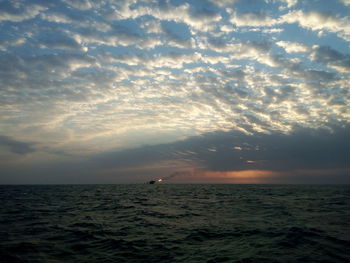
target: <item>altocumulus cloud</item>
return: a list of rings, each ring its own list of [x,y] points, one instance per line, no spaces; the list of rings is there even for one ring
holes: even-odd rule
[[[137,181],[132,169],[141,174],[162,169],[190,169],[216,172],[250,170],[287,171],[309,169],[347,169],[344,157],[348,151],[345,134],[349,121],[350,35],[349,4],[346,0],[332,2],[285,0],[274,1],[212,0],[176,0],[154,1],[132,0],[110,1],[66,0],[52,2],[39,0],[27,1],[11,0],[0,3],[0,108],[1,156],[6,156],[2,170],[17,175],[16,183],[21,181],[20,172],[11,169],[19,164],[34,169],[29,174],[40,174],[36,182],[45,182],[44,172],[55,170],[57,175],[51,182],[63,182],[79,174],[81,181],[97,182],[106,175],[105,181]],[[61,179],[58,171],[63,171],[67,176]]]

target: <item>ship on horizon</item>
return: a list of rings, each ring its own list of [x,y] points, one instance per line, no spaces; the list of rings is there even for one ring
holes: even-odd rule
[[[158,182],[162,182],[163,180],[161,177],[160,179],[154,180],[149,181],[148,184],[154,184]]]

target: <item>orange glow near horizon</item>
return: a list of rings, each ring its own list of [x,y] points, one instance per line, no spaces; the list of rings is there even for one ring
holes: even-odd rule
[[[296,183],[308,183],[319,180],[319,178],[327,176],[337,176],[350,173],[350,169],[308,169],[282,170],[242,170],[220,171],[215,171],[207,170],[203,167],[178,167],[162,165],[157,165],[143,166],[122,168],[105,170],[101,170],[99,173],[117,175],[121,172],[123,173],[138,174],[148,174],[149,178],[141,179],[146,181],[154,178],[158,182],[174,183],[213,184],[273,184]],[[167,176],[175,174],[168,179]],[[166,180],[163,179],[164,175]]]
[[[350,173],[350,169],[321,169],[323,170],[315,169],[298,169],[296,170],[284,171],[262,170],[250,170],[228,171],[197,171],[192,178],[189,178],[188,182],[199,183],[217,183],[240,184],[258,184],[291,183],[303,183],[312,181],[321,176],[336,176]]]
[[[239,171],[204,171],[200,173],[200,177],[215,180],[225,183],[231,183],[246,184],[246,183],[250,184],[250,183],[254,184],[265,183],[266,179],[270,179],[278,177],[282,173],[280,172],[273,171],[267,170],[243,170]]]

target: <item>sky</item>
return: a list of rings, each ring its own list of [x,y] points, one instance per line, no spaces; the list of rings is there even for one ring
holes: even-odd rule
[[[330,183],[350,184],[350,92],[350,0],[94,0],[1,0],[0,5],[0,184],[139,183],[152,179],[165,177],[169,183],[271,183],[306,184]]]

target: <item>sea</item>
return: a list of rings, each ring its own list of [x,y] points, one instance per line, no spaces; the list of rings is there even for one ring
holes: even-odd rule
[[[133,185],[46,185],[0,186],[0,263],[15,262],[118,262],[174,262],[197,263],[238,262],[244,263],[259,262],[350,262],[350,185],[246,185],[154,184],[138,184]]]

